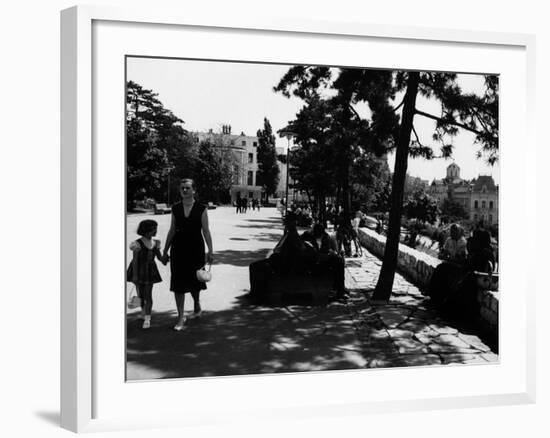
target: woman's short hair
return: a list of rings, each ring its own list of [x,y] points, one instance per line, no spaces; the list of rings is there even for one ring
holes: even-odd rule
[[[137,235],[144,236],[148,233],[158,228],[158,224],[155,220],[147,219],[148,220],[143,220],[139,223],[137,231]]]
[[[193,190],[196,190],[196,185],[194,179],[190,178],[182,178],[180,181],[180,186],[184,183],[191,183]]]

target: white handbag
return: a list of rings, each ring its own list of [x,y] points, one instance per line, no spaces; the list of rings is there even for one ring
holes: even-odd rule
[[[196,271],[196,275],[197,279],[201,282],[208,282],[212,279],[211,268],[211,264],[209,264]]]

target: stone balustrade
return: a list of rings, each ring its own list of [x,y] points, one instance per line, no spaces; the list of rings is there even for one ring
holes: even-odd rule
[[[426,290],[435,269],[442,261],[425,253],[414,249],[400,243],[398,254],[398,270],[412,281],[418,287]],[[498,330],[498,315],[499,293],[492,291],[480,291],[478,294],[478,301],[480,305],[480,313],[483,323],[492,333],[497,334]],[[374,231],[367,228],[359,228],[359,238],[362,244],[366,249],[379,258],[383,259],[386,240],[386,237],[379,234]]]

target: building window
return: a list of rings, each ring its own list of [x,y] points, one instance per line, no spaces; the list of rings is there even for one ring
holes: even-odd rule
[[[248,153],[248,163],[253,163],[253,153]]]
[[[239,184],[239,168],[236,164],[233,168],[233,184]]]
[[[246,146],[246,142],[244,139],[241,143],[241,144],[243,147]]]
[[[252,199],[253,199],[253,192],[249,192],[249,198]]]
[[[247,185],[252,186],[253,184],[253,171],[248,171],[247,181]]]
[[[489,223],[492,224],[493,222],[493,216],[491,213],[489,216]]]
[[[478,207],[478,200],[475,200],[474,203],[474,208],[477,209]]]
[[[492,209],[494,208],[494,204],[493,201],[490,201],[489,204],[489,209],[493,210]]]
[[[482,202],[482,209],[485,209],[486,207],[486,202],[484,199]]]
[[[253,141],[253,146],[256,147],[258,146],[256,145],[258,145],[256,141],[254,143]]]
[[[478,215],[476,214],[474,214],[474,221],[477,221],[478,219]]]

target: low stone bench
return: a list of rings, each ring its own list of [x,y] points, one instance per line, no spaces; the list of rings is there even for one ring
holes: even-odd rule
[[[268,304],[275,305],[280,305],[285,297],[291,299],[299,296],[309,296],[313,305],[326,305],[333,285],[333,275],[329,272],[318,275],[314,275],[311,273],[307,272],[305,273],[298,273],[276,274],[272,276],[267,284],[266,297]]]

